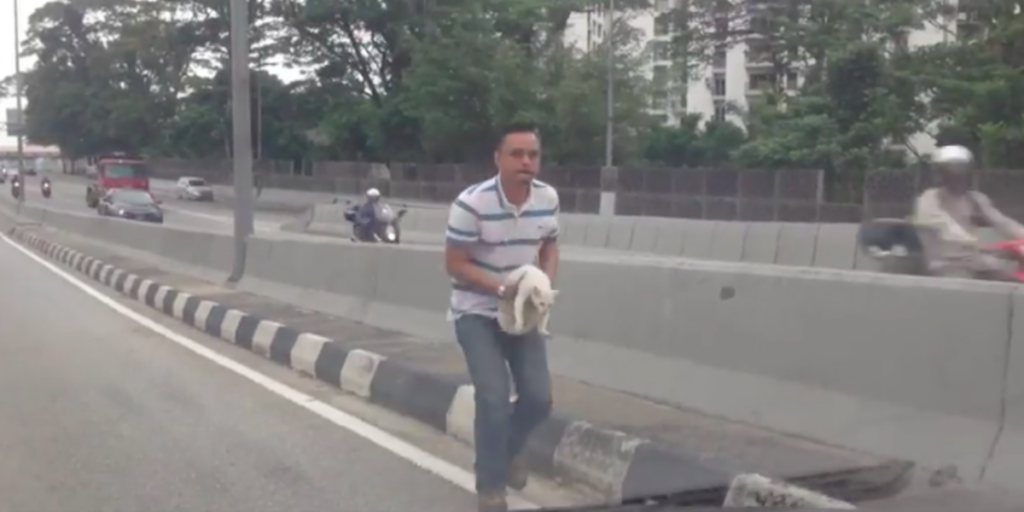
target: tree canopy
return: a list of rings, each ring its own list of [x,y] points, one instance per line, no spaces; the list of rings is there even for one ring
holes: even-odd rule
[[[651,163],[672,166],[739,166],[763,168],[820,168],[839,173],[904,164],[904,155],[921,156],[910,136],[928,129],[942,142],[966,143],[988,166],[1013,166],[1024,154],[1024,0],[975,1],[969,13],[951,11],[942,0],[695,0],[657,18],[672,31],[671,54],[683,77],[673,95],[704,81],[704,71],[721,51],[741,47],[765,69],[748,104],[731,107],[741,126],[685,114],[677,125],[665,126],[648,113],[653,93],[664,94],[668,85],[648,72],[653,49],[630,20],[662,2],[629,0],[612,31],[615,147],[617,164]],[[505,123],[530,121],[540,128],[548,162],[600,165],[604,158],[607,73],[607,42],[583,49],[563,43],[572,12],[597,11],[605,0],[249,0],[255,156],[270,159],[459,162],[487,159],[496,130]],[[24,52],[36,60],[24,77],[27,137],[34,143],[57,145],[68,158],[116,149],[187,158],[225,158],[231,154],[229,14],[224,0],[70,0],[49,2],[31,14]],[[913,36],[927,26],[942,36],[920,45]],[[271,72],[285,67],[303,78],[287,81]],[[1,89],[11,92],[13,81],[8,78]]]

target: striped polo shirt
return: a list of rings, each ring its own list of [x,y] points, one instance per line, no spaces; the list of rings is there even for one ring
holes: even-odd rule
[[[451,205],[446,234],[447,244],[463,244],[468,246],[473,263],[500,278],[504,278],[513,270],[523,265],[536,263],[541,241],[556,239],[559,233],[558,219],[559,203],[557,191],[550,185],[533,180],[528,200],[518,209],[506,199],[497,176],[465,189]],[[477,314],[492,317],[497,315],[498,298],[453,279],[448,319],[453,320],[464,314]]]

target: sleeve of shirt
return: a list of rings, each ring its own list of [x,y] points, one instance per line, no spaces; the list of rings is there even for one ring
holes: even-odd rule
[[[973,195],[980,211],[981,215],[990,223],[993,228],[1005,237],[1015,239],[1020,239],[1024,238],[1024,226],[1013,219],[1006,216],[994,206],[989,197],[980,192],[974,192]]]
[[[553,220],[552,227],[548,233],[544,237],[544,241],[556,241],[560,234],[560,225],[559,220],[560,204],[557,191],[551,190],[554,197]]]
[[[450,209],[446,233],[446,243],[453,244],[463,244],[474,243],[479,240],[479,226],[478,219],[479,215],[475,209],[465,202],[464,198],[460,197],[454,201]]]

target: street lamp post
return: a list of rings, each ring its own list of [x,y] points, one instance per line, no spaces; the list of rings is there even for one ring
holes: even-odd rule
[[[21,205],[24,201],[25,195],[24,148],[24,120],[22,96],[23,92],[23,84],[20,65],[20,34],[19,11],[19,0],[13,0],[14,30],[14,51],[16,99],[17,123],[16,129],[18,170],[18,178],[22,183],[22,189],[18,195],[17,201]]]
[[[604,216],[614,215],[616,198],[615,193],[617,178],[617,170],[614,165],[614,98],[615,54],[614,28],[615,19],[615,0],[608,0],[605,21],[606,53],[606,123],[605,146],[605,161],[601,173],[601,189],[599,211],[599,215]]]
[[[233,269],[228,281],[237,282],[243,277],[245,269],[247,238],[254,232],[253,207],[253,179],[252,130],[251,121],[249,51],[249,17],[248,0],[230,0],[231,80],[233,151],[234,215],[234,231],[235,253]]]
[[[605,33],[607,38],[606,53],[607,64],[606,75],[607,84],[606,99],[606,129],[605,152],[605,167],[613,167],[614,119],[614,66],[615,62],[614,55],[614,50],[613,27],[614,21],[615,0],[608,0],[608,6],[606,14],[606,26]]]

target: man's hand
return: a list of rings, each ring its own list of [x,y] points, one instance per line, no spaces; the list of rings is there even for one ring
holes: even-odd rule
[[[519,287],[515,284],[502,285],[503,286],[499,288],[500,292],[499,298],[503,300],[509,300],[515,297],[518,291],[517,288]]]
[[[513,298],[517,295],[518,291],[518,287],[521,279],[516,281],[506,280],[499,289],[500,293],[498,294],[501,299],[506,300]]]

